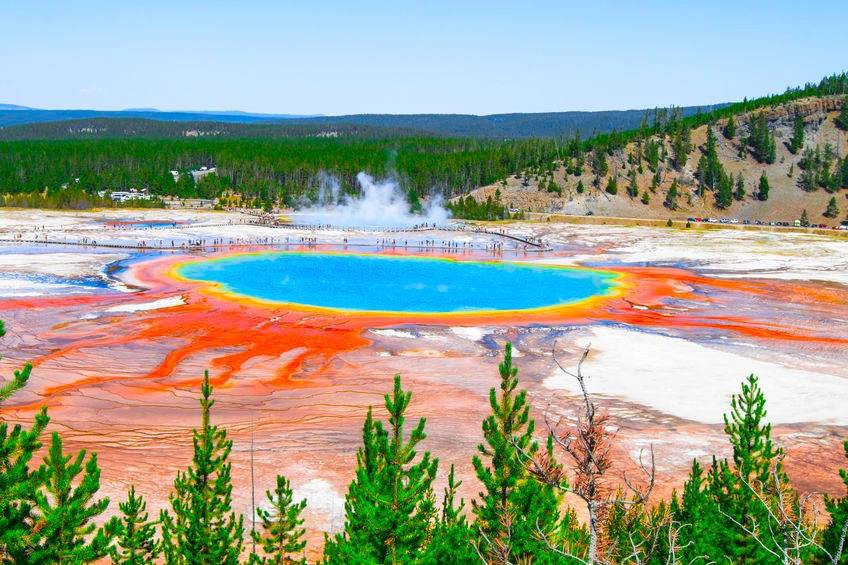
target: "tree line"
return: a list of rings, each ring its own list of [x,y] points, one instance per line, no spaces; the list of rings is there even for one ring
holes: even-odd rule
[[[577,420],[565,426],[546,413],[544,434],[538,434],[527,394],[520,386],[509,343],[499,366],[499,383],[489,391],[490,414],[482,421],[483,440],[471,460],[480,493],[468,504],[457,493],[462,481],[450,465],[445,488],[438,498],[433,485],[441,469],[439,459],[426,450],[426,418],[407,423],[407,411],[413,397],[395,376],[393,389],[384,397],[385,421],[369,409],[362,427],[362,441],[346,496],[344,526],[337,534],[325,534],[324,551],[318,562],[325,564],[408,564],[537,563],[544,564],[647,563],[847,563],[848,496],[817,498],[794,490],[783,467],[784,451],[773,442],[763,392],[752,374],[733,397],[723,425],[733,456],[703,465],[695,458],[683,489],[666,500],[654,500],[654,450],[640,458],[640,477],[617,488],[610,474],[615,424],[588,393],[582,366],[586,351],[574,372],[557,363],[583,390]],[[117,564],[306,564],[305,500],[296,500],[290,482],[280,475],[266,494],[266,503],[256,510],[259,526],[247,532],[244,516],[232,507],[231,443],[226,430],[212,423],[213,393],[207,372],[200,390],[200,426],[193,431],[193,457],[187,468],[176,475],[167,508],[151,518],[141,495],[131,486],[115,517],[101,522],[110,500],[98,495],[100,471],[95,453],[65,453],[60,434],[52,432],[48,451],[40,465],[34,463],[50,418],[43,408],[29,427],[0,422],[0,558],[5,564],[87,563],[106,558]],[[28,364],[0,388],[0,402],[26,385],[33,366]],[[589,519],[582,523],[563,497],[571,492]],[[848,489],[848,470],[840,473]],[[830,521],[821,520],[825,508]]]
[[[356,175],[362,171],[377,177],[394,177],[405,191],[423,197],[437,192],[445,196],[461,193],[506,177],[511,172],[554,160],[558,157],[559,145],[556,140],[540,139],[501,141],[409,137],[396,139],[336,139],[314,138],[282,139],[205,139],[183,140],[122,139],[104,140],[53,140],[0,142],[0,193],[16,194],[60,190],[69,183],[91,194],[100,191],[146,188],[154,194],[212,198],[226,191],[238,192],[248,198],[294,205],[300,200],[314,199],[317,195],[322,173],[334,174],[346,193],[357,193]],[[196,184],[184,173],[177,182],[169,171],[185,172],[202,166],[217,167],[217,175],[208,175]]]
[[[122,139],[0,141],[0,193],[13,194],[68,190],[61,187],[78,188],[91,195],[101,191],[145,188],[158,195],[211,198],[227,193],[239,193],[245,200],[267,208],[272,204],[294,205],[316,199],[322,172],[337,176],[345,193],[357,193],[356,176],[361,170],[377,177],[394,177],[412,201],[438,193],[448,198],[529,171],[550,175],[559,163],[571,174],[580,175],[588,165],[598,187],[610,168],[606,159],[635,141],[637,149],[628,165],[641,170],[643,163],[661,180],[660,164],[682,170],[692,149],[691,129],[727,118],[723,133],[730,139],[737,133],[733,116],[812,96],[848,94],[848,76],[844,73],[782,93],[686,115],[681,108],[656,109],[645,114],[639,128],[583,137],[579,133],[566,137],[539,139],[484,139],[405,136],[319,138],[313,137],[270,138]],[[767,164],[775,159],[775,143],[763,113],[756,114],[749,125],[750,135],[740,142],[740,150]],[[176,183],[170,171],[184,172],[203,166],[217,166],[218,174],[205,176],[198,184],[193,182],[183,173]],[[843,109],[836,124],[848,124],[848,110]],[[726,181],[722,187],[721,205],[727,203]],[[715,170],[705,172],[710,179],[722,180]],[[559,188],[549,179],[547,189],[555,191]],[[617,193],[617,178],[609,191]]]

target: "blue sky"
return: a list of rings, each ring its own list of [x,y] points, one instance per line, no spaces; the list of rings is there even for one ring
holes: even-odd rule
[[[142,107],[293,113],[490,113],[641,108],[668,105],[699,105],[774,92],[848,68],[848,4],[845,0],[745,2],[601,2],[465,0],[416,2],[348,1],[111,1],[76,0],[66,1],[0,0],[0,102],[42,107],[111,109]]]

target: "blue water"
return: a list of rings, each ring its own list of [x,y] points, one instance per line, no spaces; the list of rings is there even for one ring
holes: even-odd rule
[[[520,310],[564,304],[611,292],[613,275],[608,273],[559,267],[549,267],[512,263],[489,263],[454,261],[430,258],[282,252],[235,256],[220,259],[190,263],[179,267],[179,274],[188,279],[220,283],[227,290],[239,295],[273,301],[348,310],[434,313],[486,310]]]

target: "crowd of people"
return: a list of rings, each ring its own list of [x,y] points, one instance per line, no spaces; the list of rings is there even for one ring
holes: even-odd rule
[[[108,235],[99,230],[100,241],[88,235],[75,236],[72,229],[60,228],[49,231],[45,225],[37,226],[28,233],[23,231],[13,234],[12,241],[24,243],[41,243],[143,249],[209,249],[257,246],[298,246],[339,245],[369,248],[435,250],[454,252],[483,251],[500,255],[506,250],[517,252],[537,251],[545,248],[545,243],[539,238],[522,238],[511,235],[502,229],[496,231],[460,224],[453,225],[449,228],[440,228],[433,224],[421,224],[410,227],[382,229],[375,233],[384,236],[373,239],[368,236],[369,232],[360,228],[342,228],[328,224],[304,226],[289,224],[277,224],[269,226],[301,231],[344,231],[356,233],[356,237],[345,235],[339,240],[331,236],[321,241],[317,235],[236,237],[188,238],[146,238],[127,241],[127,238],[107,239]],[[456,239],[412,238],[384,237],[388,233],[411,233],[438,230],[457,232],[468,232],[497,238]],[[179,222],[126,222],[105,224],[109,229],[125,232],[140,230],[150,231],[190,227]],[[259,225],[255,220],[231,221],[227,223],[198,225],[194,228],[235,225]]]

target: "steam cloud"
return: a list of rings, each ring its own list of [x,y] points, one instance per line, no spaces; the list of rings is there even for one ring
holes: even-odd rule
[[[408,227],[421,224],[444,225],[450,217],[450,212],[444,207],[442,198],[438,195],[428,199],[421,214],[414,214],[409,211],[409,205],[403,192],[395,181],[389,179],[377,181],[367,173],[361,172],[357,176],[357,181],[361,189],[361,194],[356,196],[346,195],[341,196],[339,181],[326,173],[319,174],[319,189],[317,205],[297,211],[293,217],[297,223],[317,225],[331,225],[339,227],[370,227],[379,228]]]

